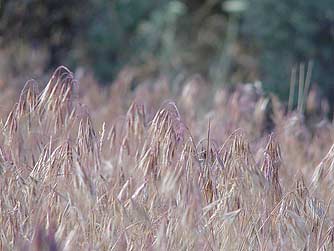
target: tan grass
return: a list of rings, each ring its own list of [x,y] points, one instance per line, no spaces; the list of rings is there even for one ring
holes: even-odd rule
[[[130,92],[131,74],[122,73],[112,88],[100,91],[94,82],[85,83],[89,77],[80,80],[83,90],[78,90],[80,84],[66,67],[59,67],[41,93],[35,81],[28,81],[11,110],[7,108],[0,113],[0,250],[280,250],[332,250],[334,246],[333,207],[332,203],[333,185],[333,167],[332,124],[328,123],[326,129],[310,129],[291,113],[285,115],[278,100],[271,100],[275,125],[275,133],[268,135],[259,124],[259,119],[264,120],[269,97],[249,98],[243,96],[242,92],[224,96],[224,102],[214,103],[212,110],[203,115],[203,110],[193,97],[186,102],[185,92],[173,98],[176,102],[163,102],[169,94],[160,93],[165,87],[165,83],[158,82],[143,99],[143,92]],[[248,100],[252,100],[248,107],[237,107]],[[140,103],[143,100],[152,106],[148,107]],[[88,107],[81,102],[86,100]]]

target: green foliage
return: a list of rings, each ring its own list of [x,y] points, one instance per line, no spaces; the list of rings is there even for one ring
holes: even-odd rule
[[[74,39],[85,25],[87,20],[86,17],[91,6],[89,1],[67,0],[31,0],[27,1],[11,0],[7,0],[1,2],[0,21],[0,41],[2,47],[17,41],[30,44],[35,47],[42,47],[47,46],[49,49],[51,62],[50,65],[55,65],[63,63],[67,54],[73,45]]]
[[[48,0],[44,1],[38,0],[25,1],[11,0],[4,3],[1,7],[2,15],[0,25],[2,47],[13,41],[17,41],[30,44],[34,47],[49,48],[50,68],[60,64],[84,65],[94,69],[97,76],[104,82],[112,80],[120,69],[127,64],[143,65],[153,59],[156,70],[166,70],[170,72],[174,69],[180,69],[184,66],[194,72],[205,73],[216,50],[219,45],[223,33],[221,27],[221,18],[213,17],[216,13],[215,7],[220,5],[220,1],[204,2],[196,0],[147,0],[143,1],[133,0],[89,0],[84,2],[77,0],[61,1]]]
[[[331,93],[334,89],[331,73],[334,66],[334,9],[333,0],[279,0],[251,0],[245,1],[208,0],[204,1],[198,0],[89,0],[85,1],[75,0],[32,0],[26,1],[10,0],[1,2],[0,37],[1,47],[16,43],[28,43],[33,47],[39,47],[48,50],[49,68],[59,64],[82,65],[92,68],[101,82],[108,82],[114,79],[119,70],[127,64],[133,64],[144,68],[146,64],[154,66],[156,71],[166,70],[171,76],[174,71],[185,71],[189,73],[199,73],[210,77],[218,83],[225,82],[249,81],[258,70],[267,90],[277,92],[283,99],[288,97],[290,73],[293,66],[303,62],[314,61],[313,80],[316,80],[325,92]],[[235,16],[235,8],[243,9],[247,6],[246,11]],[[242,26],[238,27],[240,14]],[[257,70],[256,58],[260,64]],[[241,37],[238,35],[241,28]]]
[[[83,35],[84,39],[82,39],[86,53],[83,57],[89,59],[88,63],[92,66],[99,77],[103,80],[108,80],[112,79],[120,68],[130,61],[134,54],[136,49],[141,47],[137,42],[138,30],[143,21],[149,18],[150,14],[164,2],[163,0],[157,1],[153,0],[143,1],[137,1],[133,0],[125,1],[117,0],[112,2],[104,0],[99,1],[93,1],[95,7],[90,18],[88,27],[86,31]]]
[[[34,47],[45,48],[49,50],[50,57],[49,67],[54,67],[59,64],[83,65],[93,69],[101,81],[107,82],[113,79],[121,68],[128,64],[144,65],[153,60],[156,71],[163,70],[170,72],[174,70],[186,69],[198,73],[206,73],[224,34],[221,27],[224,21],[220,16],[221,12],[220,1],[204,2],[197,0],[147,0],[143,1],[133,0],[89,0],[84,2],[77,0],[61,1],[48,0],[44,1],[38,0],[25,1],[11,0],[4,3],[1,10],[2,15],[0,26],[2,47],[10,42],[16,41],[27,43]]]
[[[292,67],[302,62],[306,62],[313,59],[315,63],[315,68],[313,72],[313,80],[317,80],[325,91],[333,90],[332,70],[334,66],[334,35],[333,31],[334,27],[334,6],[332,0],[283,0],[279,1],[273,0],[249,0],[249,8],[245,14],[242,28],[245,43],[253,45],[258,53],[260,52],[260,60],[261,70],[267,89],[277,92],[282,97],[287,98],[290,74]]]

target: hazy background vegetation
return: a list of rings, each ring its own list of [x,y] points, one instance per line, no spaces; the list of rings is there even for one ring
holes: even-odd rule
[[[266,91],[273,91],[283,99],[287,99],[291,72],[294,66],[314,61],[312,79],[328,97],[333,105],[332,95],[334,88],[332,76],[334,72],[334,5],[332,0],[245,0],[241,1],[207,0],[90,0],[86,1],[70,0],[31,0],[27,1],[13,0],[1,0],[0,40],[1,46],[1,78],[5,79],[17,75],[29,77],[35,72],[34,77],[51,70],[62,63],[74,69],[79,66],[93,71],[97,79],[103,84],[111,83],[123,67],[131,65],[137,69],[137,79],[144,79],[163,74],[171,78],[199,73],[208,80],[218,85],[261,80]]]
[[[333,0],[251,0],[247,1],[189,0],[90,0],[86,1],[64,0],[0,0],[0,250],[34,251],[109,250],[334,250],[334,148],[333,93],[334,11]]]

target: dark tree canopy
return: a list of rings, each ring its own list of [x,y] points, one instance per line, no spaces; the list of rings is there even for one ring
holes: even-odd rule
[[[209,77],[213,67],[220,71],[225,60],[229,61],[228,82],[250,81],[256,78],[264,81],[267,90],[275,92],[287,99],[290,74],[292,66],[314,60],[313,78],[326,93],[332,93],[334,84],[332,78],[334,63],[334,8],[332,0],[249,0],[247,10],[240,14],[237,24],[238,35],[233,44],[234,53],[227,55],[224,50],[228,39],[229,21],[233,16],[221,7],[226,0],[141,0],[84,0],[6,0],[1,2],[0,43],[4,47],[14,41],[29,43],[32,47],[47,46],[50,56],[49,68],[61,64],[83,65],[93,69],[99,79],[103,82],[110,82],[122,67],[129,64],[139,67],[153,65],[156,71],[164,71],[172,74],[181,71],[189,73],[199,73]]]

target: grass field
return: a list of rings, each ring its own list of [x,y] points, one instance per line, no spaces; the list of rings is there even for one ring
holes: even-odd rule
[[[283,104],[274,97],[265,97],[257,87],[249,85],[235,90],[219,89],[215,93],[198,77],[189,79],[175,91],[166,79],[159,79],[154,84],[144,83],[134,88],[131,84],[131,70],[124,70],[111,87],[99,87],[89,75],[75,76],[66,67],[59,67],[45,86],[29,80],[19,95],[10,85],[0,86],[0,193],[0,250],[219,250],[334,250],[334,210],[333,203],[334,167],[333,124],[324,120],[312,127],[307,124],[303,115],[295,111],[287,113]]]

